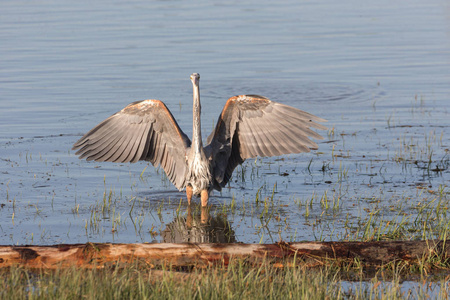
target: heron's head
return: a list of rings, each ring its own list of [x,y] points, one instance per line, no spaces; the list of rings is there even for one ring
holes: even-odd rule
[[[194,86],[198,86],[199,85],[200,75],[201,74],[195,73],[194,73],[190,75],[190,80],[191,78],[192,83]]]

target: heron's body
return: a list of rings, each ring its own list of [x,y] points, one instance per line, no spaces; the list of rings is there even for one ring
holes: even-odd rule
[[[232,97],[227,101],[220,115],[216,126],[204,147],[202,141],[200,116],[201,110],[199,86],[199,75],[195,73],[190,76],[193,84],[193,131],[192,142],[182,131],[166,106],[160,100],[145,100],[132,103],[96,126],[75,143],[73,149],[80,149],[75,153],[88,160],[120,162],[136,162],[140,160],[148,160],[156,167],[161,165],[170,180],[179,190],[186,189],[187,199],[190,204],[193,195],[201,196],[202,207],[207,205],[209,194],[213,189],[220,190],[229,182],[234,169],[246,159],[258,156],[272,156],[291,153],[308,152],[312,149],[317,149],[317,144],[310,140],[308,135],[318,139],[323,138],[309,128],[327,129],[314,121],[324,122],[325,120],[295,108],[274,102],[264,97],[255,95],[243,95]]]

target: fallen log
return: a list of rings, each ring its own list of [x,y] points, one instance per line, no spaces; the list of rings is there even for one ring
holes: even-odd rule
[[[86,267],[99,267],[119,263],[129,263],[135,261],[141,261],[154,266],[205,266],[215,264],[228,265],[231,259],[242,259],[249,263],[261,264],[263,262],[275,263],[281,265],[303,264],[323,262],[327,260],[352,260],[357,259],[362,263],[378,265],[393,261],[406,261],[421,260],[436,257],[443,261],[450,257],[450,250],[449,241],[435,240],[425,241],[388,241],[366,242],[313,242],[265,244],[212,244],[188,243],[178,244],[172,243],[148,244],[144,243],[136,244],[91,243],[83,244],[66,244],[47,246],[0,246],[0,268],[20,265],[33,268],[52,268],[73,266]]]

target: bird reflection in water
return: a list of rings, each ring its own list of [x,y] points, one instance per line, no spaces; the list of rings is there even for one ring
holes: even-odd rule
[[[201,207],[200,211],[192,209],[189,205],[185,217],[178,216],[161,232],[161,236],[164,242],[171,243],[184,243],[188,242],[193,243],[231,243],[235,242],[235,234],[225,216],[221,215],[214,216],[210,216],[209,207]]]

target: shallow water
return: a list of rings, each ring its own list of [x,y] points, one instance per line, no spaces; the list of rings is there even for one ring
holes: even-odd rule
[[[449,159],[450,7],[445,0],[399,2],[385,1],[361,4],[357,0],[341,3],[304,1],[212,3],[208,1],[186,2],[182,1],[66,3],[52,1],[3,3],[0,13],[0,244],[53,244],[57,243],[198,241],[213,242],[259,242],[327,240],[440,237],[448,227]],[[162,173],[144,162],[131,165],[80,161],[70,149],[82,134],[132,101],[151,98],[162,99],[171,110],[184,131],[190,136],[192,131],[192,90],[189,75],[194,72],[201,73],[202,124],[205,137],[209,134],[226,99],[237,94],[258,94],[304,110],[329,120],[318,150],[311,153],[250,160],[236,169],[229,188],[213,194],[209,211],[203,212],[197,206],[188,211],[184,194],[177,191]],[[423,234],[424,225],[434,229]]]

